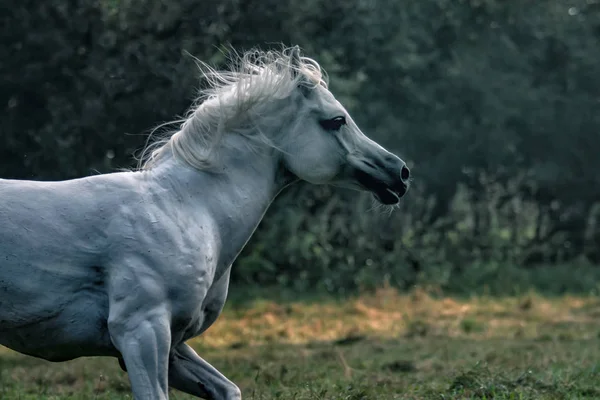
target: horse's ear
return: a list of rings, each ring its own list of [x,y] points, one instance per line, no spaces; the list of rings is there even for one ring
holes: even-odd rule
[[[296,45],[292,47],[290,55],[291,60],[294,67],[298,67],[301,65],[300,50],[300,46]]]
[[[301,60],[300,54],[300,50],[299,46],[295,45],[297,46],[292,47],[290,51],[290,61],[292,72],[292,77],[295,79],[297,76],[302,63]]]
[[[300,54],[300,47],[296,45],[290,49],[290,59],[291,75],[292,79],[296,79],[301,74],[300,69],[301,71],[302,62]],[[305,97],[309,97],[310,91],[304,81],[305,78],[302,76],[298,83],[298,88]]]

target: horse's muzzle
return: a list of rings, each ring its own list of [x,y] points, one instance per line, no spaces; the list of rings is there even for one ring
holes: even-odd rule
[[[397,204],[400,200],[407,192],[409,188],[410,172],[403,161],[399,160],[402,164],[399,168],[395,166],[392,168],[376,168],[374,164],[368,163],[364,165],[368,168],[357,168],[355,171],[356,178],[362,187],[371,192],[380,203],[387,205],[392,205]]]

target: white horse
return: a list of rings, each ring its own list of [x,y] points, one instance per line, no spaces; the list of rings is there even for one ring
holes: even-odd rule
[[[286,186],[301,179],[315,184],[331,184],[369,191],[383,204],[395,205],[408,189],[409,171],[404,162],[365,136],[328,89],[319,64],[301,55],[296,47],[279,52],[250,52],[243,55],[229,72],[218,72],[201,63],[203,74],[211,85],[174,134],[151,145],[139,170],[106,174],[59,182],[0,180],[0,344],[29,355],[52,361],[64,361],[83,356],[115,356],[128,373],[135,400],[167,399],[169,386],[206,399],[241,399],[240,389],[193,351],[185,342],[203,333],[218,317],[226,300],[231,266],[277,194]]]

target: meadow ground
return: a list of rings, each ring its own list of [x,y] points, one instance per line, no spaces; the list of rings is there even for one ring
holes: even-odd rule
[[[345,399],[600,399],[600,298],[569,296],[547,298],[535,294],[506,298],[474,297],[467,299],[430,296],[421,291],[402,296],[392,289],[382,289],[377,292],[340,301],[321,299],[291,302],[258,300],[250,304],[230,303],[218,322],[201,338],[190,342],[200,354],[240,386],[246,399]],[[90,358],[55,364],[28,357],[0,348],[0,399],[131,399],[127,377],[114,359]],[[173,390],[170,398],[182,400],[193,398]]]

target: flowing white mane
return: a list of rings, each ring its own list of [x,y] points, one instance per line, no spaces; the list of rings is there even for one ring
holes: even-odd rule
[[[246,52],[241,56],[233,51],[228,71],[218,71],[201,61],[197,60],[202,79],[206,80],[208,88],[202,90],[185,118],[173,122],[181,124],[178,130],[170,133],[150,144],[143,150],[140,162],[141,169],[149,169],[167,151],[196,169],[209,169],[212,165],[211,153],[225,133],[233,132],[250,137],[254,137],[265,143],[271,143],[269,138],[262,136],[257,126],[269,116],[267,111],[273,100],[286,98],[301,85],[309,89],[320,85],[327,87],[326,75],[317,62],[307,57],[300,57],[298,46],[278,51],[267,51],[253,50]]]

